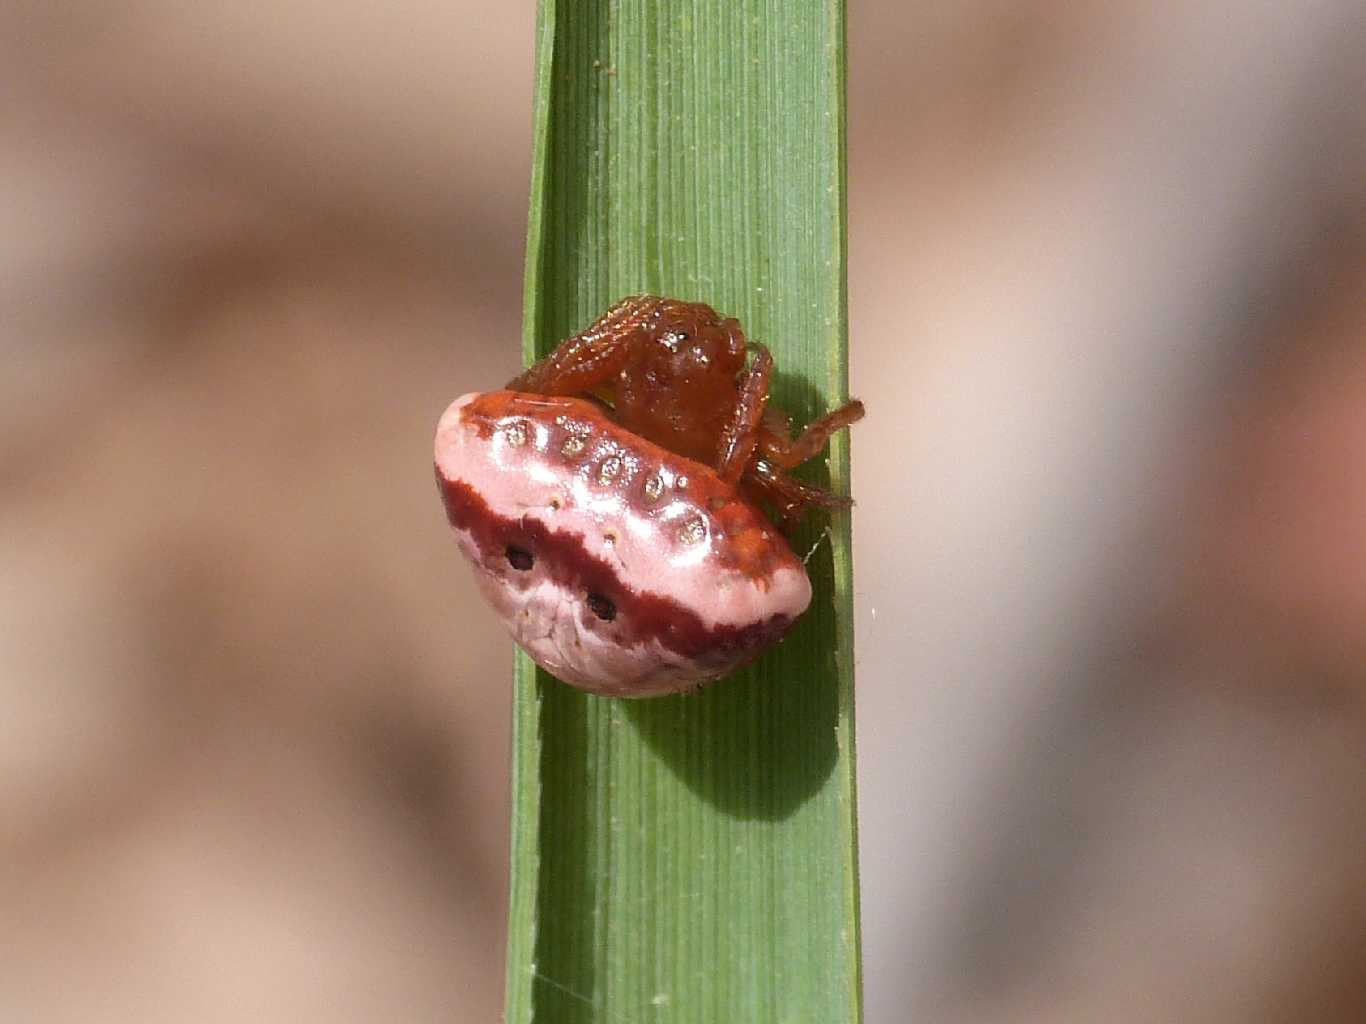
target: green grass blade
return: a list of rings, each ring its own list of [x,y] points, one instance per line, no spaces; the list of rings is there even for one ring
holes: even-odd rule
[[[814,605],[785,642],[750,669],[695,696],[632,702],[590,697],[557,683],[519,655],[515,699],[513,845],[507,1019],[514,1024],[603,1021],[842,1022],[860,1019],[852,686],[852,616],[848,516],[837,516],[808,564],[815,586]],[[691,0],[542,0],[538,24],[536,128],[526,287],[526,356],[541,355],[624,294],[653,292],[711,303],[772,349],[780,371],[773,400],[802,422],[826,411],[846,396],[844,109],[844,12],[842,0]],[[840,437],[810,479],[847,488],[847,440]],[[812,522],[795,546],[805,552],[826,525]]]

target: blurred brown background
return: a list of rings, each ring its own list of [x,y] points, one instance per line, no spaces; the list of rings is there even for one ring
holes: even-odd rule
[[[1366,37],[1360,3],[1034,3],[851,4],[852,371],[871,416],[854,431],[861,792],[869,1021],[1366,1021]],[[20,2],[0,10],[0,566],[0,1019],[7,1021],[491,1021],[500,1018],[509,695],[510,649],[475,598],[432,493],[428,444],[435,417],[455,394],[509,377],[515,364],[529,154],[532,9],[458,3]]]

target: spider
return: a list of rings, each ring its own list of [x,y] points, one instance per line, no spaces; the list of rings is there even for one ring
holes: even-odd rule
[[[466,394],[452,402],[438,423],[434,444],[436,476],[449,523],[489,605],[529,656],[565,682],[601,696],[646,697],[689,691],[732,672],[781,639],[812,600],[812,586],[803,564],[760,506],[767,506],[790,530],[807,509],[844,507],[849,501],[791,478],[787,471],[820,452],[832,434],[862,417],[863,405],[851,401],[792,436],[790,418],[767,404],[774,359],[763,345],[747,342],[736,319],[720,317],[709,305],[636,295],[622,301],[499,391]]]

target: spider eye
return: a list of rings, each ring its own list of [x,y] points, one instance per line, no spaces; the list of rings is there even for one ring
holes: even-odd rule
[[[617,612],[616,604],[602,594],[591,592],[587,595],[587,603],[589,608],[599,619],[610,622],[615,619]]]
[[[534,565],[534,556],[528,551],[523,548],[513,545],[508,545],[505,550],[505,556],[509,564],[515,569],[522,571],[529,571]]]

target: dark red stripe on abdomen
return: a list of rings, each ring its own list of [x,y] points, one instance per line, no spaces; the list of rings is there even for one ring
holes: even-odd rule
[[[633,586],[622,579],[611,564],[587,550],[581,536],[553,529],[531,517],[513,518],[496,513],[478,492],[464,481],[446,478],[438,466],[435,473],[449,522],[472,537],[485,567],[508,586],[515,585],[505,565],[509,545],[532,553],[538,566],[552,581],[571,592],[583,595],[585,616],[588,593],[600,594],[615,604],[617,611],[610,635],[627,645],[656,640],[669,650],[705,666],[736,667],[785,634],[793,620],[782,613],[748,625],[706,624],[695,612],[670,597]]]

